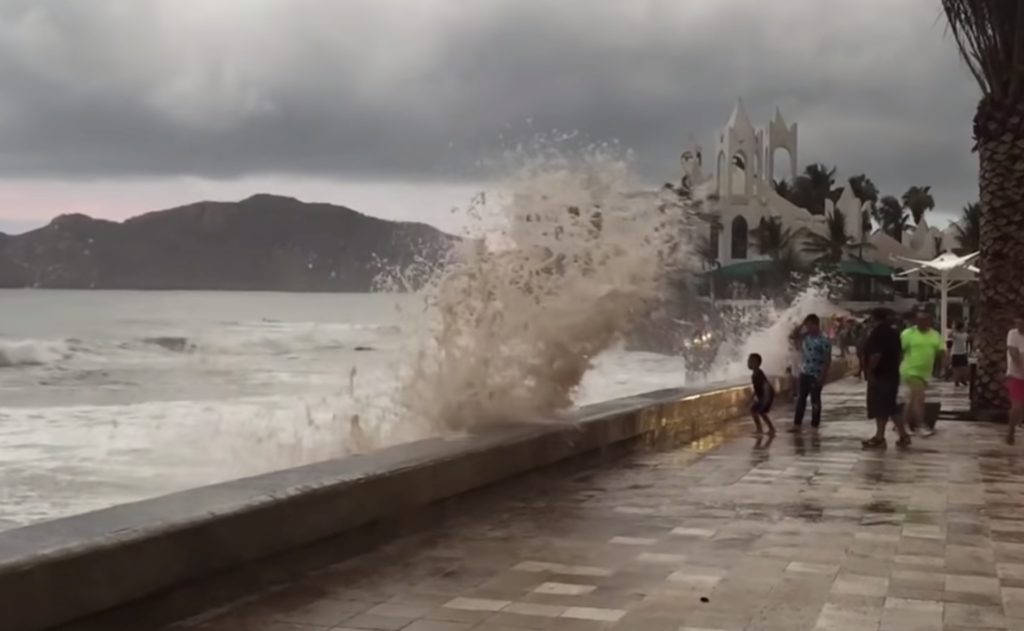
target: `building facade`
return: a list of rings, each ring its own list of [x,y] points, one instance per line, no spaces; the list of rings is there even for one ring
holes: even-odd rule
[[[846,230],[852,242],[865,244],[857,254],[863,261],[874,264],[873,269],[905,267],[904,258],[929,260],[957,246],[955,225],[942,230],[930,226],[924,218],[897,240],[878,230],[866,230],[864,215],[871,208],[868,203],[858,199],[850,186],[844,187],[837,201],[826,200],[824,216],[799,207],[776,192],[775,180],[794,180],[799,174],[799,131],[797,123],[789,124],[778,109],[767,124],[758,126],[753,123],[742,101],[738,100],[727,123],[716,135],[710,171],[706,171],[703,148],[698,145],[687,148],[681,159],[683,185],[710,198],[718,221],[704,228],[704,236],[718,257],[715,264],[718,269],[770,258],[752,247],[751,233],[763,219],[773,218],[794,233],[813,233],[827,237],[827,217],[838,211],[842,215]],[[916,294],[918,289],[915,281],[910,281],[907,294]],[[810,258],[800,247],[795,247],[798,256]]]

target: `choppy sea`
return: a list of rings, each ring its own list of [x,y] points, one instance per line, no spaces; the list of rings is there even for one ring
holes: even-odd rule
[[[406,315],[417,310],[416,297],[408,295],[0,290],[0,529],[76,513],[340,455],[351,414],[385,403],[413,331]],[[682,358],[614,350],[601,355],[576,396],[578,404],[680,385],[685,381]],[[405,431],[399,418],[391,434],[393,441],[416,438],[417,430]]]

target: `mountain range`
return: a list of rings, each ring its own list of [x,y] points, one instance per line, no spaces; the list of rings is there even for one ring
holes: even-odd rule
[[[425,224],[389,221],[368,216],[343,206],[304,202],[288,197],[260,194],[238,202],[204,202],[143,214],[118,223],[81,214],[60,215],[44,227],[17,235],[0,234],[0,288],[122,289],[151,290],[241,290],[369,292],[382,271],[403,268],[417,261],[436,262],[459,238]]]

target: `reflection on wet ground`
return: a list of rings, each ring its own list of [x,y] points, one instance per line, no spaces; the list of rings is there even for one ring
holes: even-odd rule
[[[462,516],[439,531],[397,542],[383,550],[340,564],[294,585],[188,626],[220,631],[313,631],[319,629],[382,631],[510,631],[518,629],[657,631],[862,631],[1024,629],[1024,452],[1001,444],[999,427],[968,423],[940,424],[938,436],[916,441],[911,451],[863,451],[859,442],[873,431],[862,415],[860,384],[850,381],[827,387],[825,423],[821,435],[755,440],[744,425],[694,446],[639,452],[618,463],[573,474],[546,474],[469,504]]]

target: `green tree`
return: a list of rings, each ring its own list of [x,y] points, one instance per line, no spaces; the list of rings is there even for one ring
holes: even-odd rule
[[[821,163],[815,163],[806,166],[803,172],[792,182],[793,196],[790,200],[796,205],[803,208],[816,215],[825,215],[826,200],[833,198],[835,187],[836,168],[827,166]]]
[[[791,182],[787,180],[773,180],[772,185],[775,192],[780,196],[789,201],[793,201],[795,191],[794,190]]]
[[[768,284],[773,290],[782,290],[789,284],[792,274],[805,271],[805,266],[799,256],[800,245],[805,235],[803,230],[784,227],[778,217],[767,217],[761,219],[757,227],[750,232],[751,245],[756,252],[767,257],[772,262],[766,273]]]
[[[864,174],[860,174],[848,178],[848,184],[855,197],[863,203],[867,203],[868,207],[862,210],[862,230],[865,235],[870,234],[873,229],[872,221],[880,196],[879,190],[872,180]]]
[[[864,174],[859,174],[849,178],[848,183],[853,193],[860,201],[869,203],[872,210],[878,202],[880,197],[880,192],[872,180]]]
[[[815,264],[822,267],[836,267],[843,259],[852,258],[862,260],[864,251],[872,246],[864,241],[856,239],[847,229],[846,218],[843,212],[837,208],[826,215],[824,235],[809,231],[807,241],[803,250],[814,257]]]
[[[979,204],[974,201],[962,207],[961,216],[954,224],[956,232],[955,237],[958,243],[958,254],[964,255],[979,251],[980,246],[981,216]]]
[[[883,232],[901,243],[903,233],[910,228],[909,215],[903,208],[899,200],[892,196],[883,196],[874,209],[873,217]]]
[[[1005,409],[1007,403],[1003,383],[1005,371],[1005,336],[1024,303],[1024,283],[1019,280],[1024,264],[1024,248],[1020,248],[1020,236],[1024,231],[1024,128],[1020,121],[1024,118],[1024,3],[1012,0],[942,0],[942,6],[963,61],[978,84],[981,94],[973,122],[975,148],[979,155],[980,220],[979,225],[979,301],[974,329],[979,358],[978,375],[972,406],[975,410]]]
[[[902,206],[910,212],[915,226],[919,224],[926,212],[935,209],[935,202],[930,190],[931,186],[911,186],[901,197]]]

